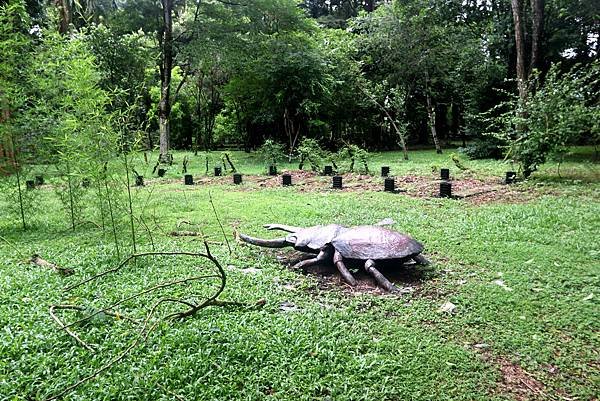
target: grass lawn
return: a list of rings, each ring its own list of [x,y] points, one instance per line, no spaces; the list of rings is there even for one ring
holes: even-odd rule
[[[211,250],[227,272],[227,285],[220,299],[246,304],[203,308],[195,316],[181,321],[161,321],[124,360],[64,397],[69,400],[408,400],[596,399],[600,391],[600,167],[592,161],[593,148],[576,148],[557,174],[557,164],[545,164],[532,180],[516,184],[510,191],[528,194],[505,201],[501,196],[476,202],[367,190],[330,190],[328,178],[315,178],[314,187],[263,187],[255,179],[237,187],[229,183],[231,177],[205,179],[200,186],[183,187],[179,165],[169,170],[165,179],[150,179],[152,167],[137,155],[133,164],[149,185],[133,190],[135,215],[142,216],[151,234],[137,221],[138,251],[163,250],[204,251],[199,238],[167,236],[172,230],[201,230],[209,237]],[[66,293],[63,287],[115,266],[131,251],[124,211],[119,216],[120,260],[109,232],[85,223],[72,232],[55,191],[51,168],[38,166],[36,171],[44,171],[50,184],[37,189],[32,228],[23,232],[7,198],[0,195],[0,400],[46,400],[109,362],[137,338],[137,328],[128,321],[101,314],[72,328],[97,352],[86,351],[52,321],[47,310],[51,304],[77,304],[94,311],[162,281],[185,277],[211,264],[189,257],[148,257],[127,265],[120,271]],[[288,269],[283,262],[293,251],[266,250],[235,242],[233,230],[257,236],[275,237],[261,225],[274,222],[302,226],[335,223],[349,225],[370,224],[387,217],[395,219],[394,229],[408,233],[424,244],[432,265],[389,274],[404,291],[399,295],[386,294],[367,286],[356,291],[342,284],[337,275],[305,274]],[[457,183],[465,179],[499,180],[511,166],[498,161],[463,161],[470,171],[456,170],[448,154],[417,150],[406,163],[397,151],[373,154],[371,169],[390,164],[393,175],[422,177],[435,187],[436,169],[449,166]],[[137,297],[116,308],[125,315],[141,320],[158,297],[205,298],[218,284],[208,279]],[[264,167],[247,153],[232,152],[237,168],[247,176],[259,174]],[[65,277],[26,262],[34,252],[53,263],[76,270],[73,276]],[[190,155],[189,169],[199,179],[205,170],[205,157]],[[98,221],[91,187],[81,219]],[[225,243],[209,199],[214,205],[233,251]],[[61,313],[66,321],[77,321],[77,314]],[[168,314],[176,305],[159,310],[157,316]],[[365,178],[348,176],[349,184]],[[279,170],[298,168],[284,163]]]

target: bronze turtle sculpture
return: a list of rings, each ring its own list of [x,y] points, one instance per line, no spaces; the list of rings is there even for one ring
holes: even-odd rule
[[[398,232],[384,227],[380,225],[361,226],[350,228],[338,225],[316,226],[305,228],[274,224],[265,225],[266,228],[286,231],[290,233],[286,237],[269,240],[254,238],[241,234],[239,238],[248,243],[261,246],[277,248],[291,246],[298,250],[313,253],[318,253],[316,257],[296,263],[292,268],[302,268],[325,262],[333,262],[345,281],[353,287],[357,284],[356,280],[345,265],[345,260],[358,261],[364,261],[365,271],[375,278],[378,284],[387,291],[394,292],[398,290],[375,266],[377,261],[395,262],[402,263],[412,259],[418,264],[427,265],[429,261],[420,253],[424,250],[422,244],[407,235]]]

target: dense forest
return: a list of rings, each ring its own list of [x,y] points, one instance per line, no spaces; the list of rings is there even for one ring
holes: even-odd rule
[[[596,0],[388,0],[162,0],[78,1],[1,0],[0,13],[0,83],[2,154],[7,161],[19,154],[52,159],[69,152],[81,154],[81,147],[160,149],[160,162],[169,163],[169,149],[207,150],[226,145],[252,150],[270,139],[283,144],[291,156],[302,142],[334,151],[350,144],[367,149],[406,149],[417,146],[435,146],[439,153],[449,143],[459,144],[470,157],[500,157],[507,154],[521,163],[526,176],[547,159],[574,143],[598,145],[599,132],[598,79],[598,44],[600,5]]]
[[[217,401],[331,401],[600,400],[600,355],[600,0],[0,0],[0,400]]]

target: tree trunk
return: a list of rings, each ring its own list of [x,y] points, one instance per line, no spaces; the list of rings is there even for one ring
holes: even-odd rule
[[[394,122],[392,121],[393,126],[399,138],[399,139],[403,154],[403,159],[405,160],[409,160],[409,158],[405,140],[404,133],[400,131]]]
[[[540,51],[543,32],[544,10],[545,0],[530,0],[530,3],[532,15],[531,56],[530,65],[530,73],[535,69],[540,69]]]
[[[13,152],[15,147],[10,133],[4,136],[5,137],[0,136],[0,175],[11,175],[16,167],[15,156]],[[0,88],[0,125],[8,124],[8,121],[11,115],[8,100]],[[12,128],[8,127],[9,131]]]
[[[400,130],[391,114],[384,105],[377,101],[377,99],[369,92],[365,89],[361,88],[364,94],[366,94],[372,102],[382,110],[389,119],[390,123],[393,127],[395,131],[398,136],[401,148],[402,148],[404,160],[409,160],[409,158],[405,139],[404,132]]]
[[[289,142],[289,148],[288,161],[291,162],[293,157],[293,152],[296,146],[300,132],[300,123],[298,123],[296,127],[294,121],[287,108],[285,108],[284,113],[284,122],[285,130],[287,134]]]
[[[58,10],[59,26],[59,33],[64,35],[68,32],[71,19],[71,14],[68,1],[66,0],[56,0],[55,3]]]
[[[523,14],[523,4],[522,0],[511,0],[511,4],[514,23],[516,52],[517,59],[516,64],[519,95],[522,102],[525,103],[527,96],[527,78],[525,66],[525,46],[524,37]],[[531,0],[532,2],[537,0]]]
[[[171,110],[170,97],[171,74],[173,66],[172,29],[172,13],[173,5],[172,0],[161,0],[163,11],[163,32],[161,40],[162,48],[162,55],[160,68],[161,82],[161,96],[158,107],[159,121],[159,138],[160,150],[159,161],[162,163],[171,163],[171,158],[169,152],[170,144],[170,114]]]
[[[427,108],[430,130],[437,154],[441,154],[443,153],[441,148],[437,134],[436,127],[436,115],[435,108],[432,101],[429,93],[427,92],[426,94]]]

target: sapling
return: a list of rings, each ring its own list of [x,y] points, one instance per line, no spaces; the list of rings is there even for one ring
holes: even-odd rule
[[[183,157],[182,164],[182,174],[186,174],[188,170],[188,167],[189,159],[187,155]]]
[[[369,154],[366,150],[356,145],[352,144],[348,144],[338,152],[341,159],[350,159],[349,171],[354,172],[355,163],[358,161],[362,164],[364,174],[369,174],[368,160]]]
[[[283,145],[268,138],[264,143],[258,150],[257,152],[265,164],[266,167],[272,166],[276,167],[279,161],[285,157],[284,149]]]
[[[313,171],[319,171],[321,168],[322,160],[326,158],[326,152],[322,149],[317,140],[310,138],[304,138],[296,150],[298,156],[300,160],[299,163],[299,169],[302,170],[306,161],[309,162]]]

